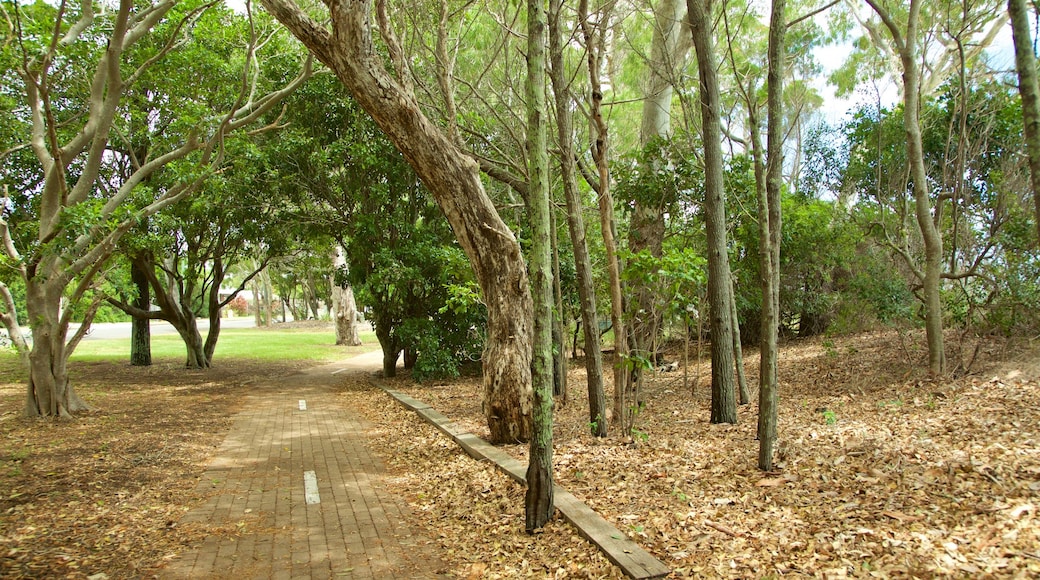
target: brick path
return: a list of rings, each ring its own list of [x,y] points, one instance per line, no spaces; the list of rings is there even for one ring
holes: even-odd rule
[[[257,385],[242,412],[235,416],[231,431],[200,481],[197,492],[207,499],[182,517],[180,526],[200,526],[207,534],[199,547],[173,561],[164,571],[163,578],[232,578],[238,579],[355,578],[362,579],[441,578],[446,568],[430,541],[411,529],[406,521],[407,505],[385,489],[382,464],[366,447],[365,424],[337,401],[330,386],[343,383],[333,372],[359,372],[349,367],[367,368],[367,358],[318,368],[277,381],[277,385]],[[305,472],[313,472],[317,490],[305,483]]]

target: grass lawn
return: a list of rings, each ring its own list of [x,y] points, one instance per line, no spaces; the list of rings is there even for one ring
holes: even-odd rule
[[[222,329],[214,356],[214,364],[219,365],[221,360],[284,361],[312,361],[316,364],[331,362],[379,349],[378,342],[373,332],[361,332],[362,345],[357,347],[336,346],[334,331],[331,325],[320,325],[308,324],[302,327],[289,324],[268,328],[244,328]],[[130,342],[125,339],[82,340],[70,358],[71,363],[129,360]],[[177,334],[151,336],[153,361],[158,362],[182,362],[186,356],[183,342]],[[23,375],[13,350],[0,348],[0,372],[7,374]]]

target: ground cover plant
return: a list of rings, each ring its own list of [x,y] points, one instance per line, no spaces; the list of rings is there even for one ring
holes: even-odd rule
[[[673,568],[675,577],[1033,577],[1040,573],[1040,455],[1040,371],[1035,348],[990,340],[983,342],[971,374],[942,381],[923,381],[914,369],[924,352],[910,349],[911,338],[888,333],[788,342],[781,351],[780,455],[776,472],[762,473],[755,468],[754,411],[742,406],[738,425],[708,425],[707,361],[688,375],[701,377],[690,394],[680,371],[649,377],[634,431],[600,440],[589,437],[580,364],[572,365],[569,402],[556,408],[556,480]],[[25,420],[19,416],[25,385],[14,354],[0,356],[0,577],[145,578],[160,576],[165,562],[191,545],[201,529],[178,521],[197,499],[193,489],[254,381],[313,365],[318,361],[226,358],[207,371],[186,371],[179,354],[146,368],[129,367],[124,358],[72,361],[73,378],[95,410],[72,421]],[[490,467],[468,459],[444,437],[369,385],[366,376],[343,376],[342,397],[370,423],[371,444],[388,465],[390,486],[411,504],[415,523],[440,545],[451,576],[466,578],[621,578],[620,573],[558,516],[538,535],[523,533],[523,490]],[[477,377],[415,385],[402,376],[391,384],[433,405],[480,436],[485,432]],[[245,331],[256,344],[280,330]],[[753,381],[757,356],[748,352],[747,365]],[[510,452],[523,458],[526,446],[508,446]]]

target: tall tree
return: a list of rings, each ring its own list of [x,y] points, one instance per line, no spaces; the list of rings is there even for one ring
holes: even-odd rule
[[[767,159],[765,195],[759,195],[758,208],[762,302],[760,357],[758,437],[760,442],[758,467],[766,472],[773,468],[773,453],[777,435],[778,377],[778,348],[781,226],[781,195],[783,183],[783,99],[786,21],[785,16],[786,0],[772,0],[767,54]]]
[[[705,200],[704,204],[708,249],[708,290],[712,361],[711,365],[712,385],[711,423],[737,423],[737,406],[734,379],[734,361],[732,340],[731,293],[729,260],[727,245],[723,155],[719,88],[710,15],[710,4],[704,0],[687,0],[688,14],[693,42],[697,57],[699,78],[699,94],[704,152],[705,178]]]
[[[127,179],[113,179],[109,164],[123,148],[110,146],[131,133],[124,123],[136,121],[122,108],[124,95],[155,67],[193,46],[190,31],[207,15],[231,19],[231,13],[203,3],[168,0],[141,7],[127,0],[102,12],[90,1],[74,6],[62,1],[57,7],[41,3],[9,7],[20,58],[16,71],[28,125],[28,144],[32,154],[32,174],[39,176],[32,188],[17,192],[16,209],[33,217],[19,222],[3,221],[6,256],[20,266],[25,284],[27,309],[33,337],[25,411],[27,415],[65,416],[87,408],[68,380],[67,361],[100,304],[100,298],[91,299],[84,325],[69,338],[69,325],[74,310],[91,294],[118,242],[141,218],[150,216],[194,191],[223,161],[222,141],[226,135],[253,122],[310,75],[309,66],[281,89],[270,92],[245,71],[240,78],[238,98],[222,112],[182,118],[160,146],[150,149],[144,158],[133,157],[134,169]],[[138,188],[156,170],[180,160],[187,178],[169,189]],[[251,46],[234,61],[251,70],[260,37],[253,36]]]
[[[488,311],[488,337],[484,357],[484,412],[489,424],[490,439],[495,442],[527,441],[530,436],[532,300],[521,250],[512,232],[506,227],[484,189],[477,164],[423,114],[413,93],[399,44],[389,25],[385,1],[378,2],[374,8],[370,1],[333,4],[329,14],[330,29],[311,18],[291,0],[262,0],[263,5],[309,48],[318,59],[330,68],[404,155],[436,199],[470,261],[481,288]],[[379,30],[397,76],[387,71],[384,56],[377,51],[372,30]],[[377,26],[373,28],[372,9],[377,11]]]
[[[925,167],[920,118],[921,80],[918,46],[921,9],[923,2],[919,0],[911,0],[905,15],[905,24],[901,24],[895,19],[896,15],[878,0],[866,0],[878,15],[889,32],[894,50],[900,62],[902,73],[904,124],[908,161],[913,193],[916,221],[924,243],[925,259],[922,275],[922,291],[926,319],[925,324],[929,356],[929,371],[934,375],[941,375],[946,368],[941,299],[940,295],[943,264],[943,240],[934,216],[928,177]]]
[[[1037,77],[1037,66],[1030,26],[1028,3],[1024,0],[1008,0],[1008,12],[1010,16],[1021,100],[1026,149],[1028,155],[1034,203],[1038,245],[1040,245],[1040,84]]]
[[[533,425],[529,448],[529,464],[526,475],[527,488],[525,501],[526,529],[528,533],[544,526],[553,514],[552,442],[553,380],[553,322],[552,244],[550,240],[550,221],[547,138],[547,111],[545,91],[545,71],[546,17],[543,0],[527,0],[527,78],[526,82],[528,183],[527,212],[531,232],[530,271],[534,309],[534,326],[532,364],[533,410]]]
[[[640,146],[645,150],[656,140],[669,138],[671,134],[671,114],[674,83],[689,47],[688,38],[681,34],[685,5],[682,0],[661,0],[654,6],[652,19],[653,25],[650,55],[647,65],[649,81],[646,86],[646,94],[643,102],[640,132]],[[653,258],[659,259],[662,254],[665,229],[665,216],[674,199],[665,189],[636,197],[634,201],[629,232],[628,248],[633,255],[645,251]],[[657,339],[662,323],[662,310],[655,305],[659,289],[651,286],[650,280],[636,277],[628,284],[634,302],[630,309],[632,324],[631,330],[633,357],[657,364]],[[634,365],[632,380],[638,384],[641,379],[643,365]],[[661,172],[665,167],[656,167]]]
[[[631,427],[636,405],[632,399],[629,351],[629,335],[624,314],[624,303],[620,262],[617,249],[617,236],[609,164],[609,130],[602,111],[603,97],[603,86],[601,80],[601,71],[606,54],[606,43],[611,17],[610,5],[602,6],[602,12],[596,20],[590,19],[588,0],[579,0],[578,16],[586,49],[589,79],[592,155],[596,168],[596,175],[593,180],[599,196],[599,215],[606,257],[612,309],[611,315],[615,346],[613,421],[625,434]]]
[[[583,206],[576,177],[572,107],[572,99],[564,66],[562,11],[563,0],[550,0],[549,16],[550,75],[554,93],[558,139],[560,172],[567,213],[568,227],[574,256],[585,348],[585,360],[589,409],[589,425],[594,436],[603,437],[607,436],[606,406],[603,386],[602,353],[599,329],[595,289],[583,215]]]

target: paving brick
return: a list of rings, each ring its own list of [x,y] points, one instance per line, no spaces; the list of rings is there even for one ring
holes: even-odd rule
[[[321,367],[269,384],[254,385],[242,412],[235,417],[230,431],[195,488],[201,501],[184,514],[180,523],[201,530],[199,544],[172,560],[159,576],[166,579],[191,578],[277,579],[314,578],[438,578],[437,572],[446,568],[430,540],[406,524],[407,504],[387,491],[382,463],[368,450],[364,422],[336,401],[335,386],[343,378],[330,375],[334,367]],[[306,505],[303,473],[309,469],[316,473],[320,504]],[[299,399],[306,399],[307,411],[299,411]]]

